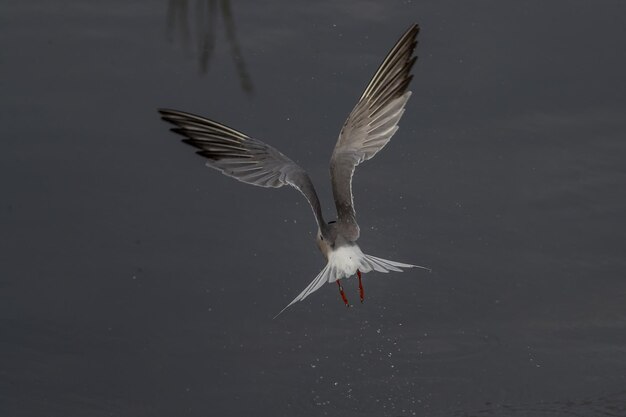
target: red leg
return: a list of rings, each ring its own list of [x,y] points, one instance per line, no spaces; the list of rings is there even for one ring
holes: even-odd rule
[[[357,269],[357,273],[359,284],[359,290],[360,300],[362,304],[364,300],[364,290],[361,279],[362,278],[360,270]]]
[[[335,281],[337,282],[342,299],[346,306],[348,307],[350,306],[348,302],[347,298],[345,294],[342,286],[340,282],[340,280]]]

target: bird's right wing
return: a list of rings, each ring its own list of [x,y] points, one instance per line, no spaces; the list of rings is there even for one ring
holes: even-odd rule
[[[353,240],[359,237],[358,226],[356,222],[352,190],[352,179],[355,168],[360,163],[373,157],[387,144],[398,128],[398,123],[404,112],[404,108],[411,94],[407,87],[412,79],[411,70],[416,60],[414,52],[417,43],[416,38],[420,28],[414,23],[403,35],[391,50],[373,77],[343,126],[332,155],[330,167],[333,190],[339,222],[344,224],[344,234]]]
[[[276,149],[259,140],[248,136],[240,132],[221,124],[196,115],[179,111],[166,109],[159,109],[162,119],[176,126],[170,130],[185,137],[183,142],[198,149],[197,153],[207,158],[207,166],[220,170],[223,174],[252,185],[277,188],[285,185],[289,185],[299,190],[310,203],[319,227],[324,224],[320,203],[312,182],[306,171],[289,158]]]

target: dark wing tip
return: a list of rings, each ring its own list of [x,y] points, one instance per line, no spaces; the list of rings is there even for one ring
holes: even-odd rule
[[[399,39],[397,43],[398,44],[402,44],[410,41],[412,43],[417,43],[417,35],[418,35],[420,31],[420,26],[416,23],[412,23],[404,33]]]
[[[416,61],[415,51],[417,44],[417,35],[420,29],[418,25],[414,23],[403,34],[388,53],[369,83],[362,95],[361,100],[365,98],[371,99],[377,97],[383,96],[386,98],[390,98],[386,90],[393,84],[404,78],[408,77]],[[394,88],[396,93],[403,94],[404,92]],[[405,83],[405,89],[409,85]],[[380,102],[376,98],[375,101]]]
[[[162,108],[158,108],[160,109],[157,109],[158,113],[161,115],[161,119],[169,123],[173,124],[177,126],[181,126],[180,121],[181,120],[181,116],[180,112],[175,110]],[[182,133],[173,129],[171,130],[177,133]]]
[[[418,23],[412,23],[406,31],[405,33],[408,34],[414,34],[411,36],[413,36],[417,35],[420,31],[420,27]]]
[[[159,114],[160,114],[162,119],[167,121],[172,122],[172,120],[176,118],[176,116],[180,113],[178,111],[171,109],[162,108],[158,108],[157,110]]]

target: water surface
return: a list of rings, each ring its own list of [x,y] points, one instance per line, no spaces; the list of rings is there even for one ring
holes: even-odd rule
[[[626,259],[626,166],[626,93],[623,81],[626,65],[623,2],[375,2],[134,1],[6,2],[0,6],[0,118],[3,132],[0,144],[0,259],[0,414],[10,416],[531,416],[626,415]],[[241,184],[210,170],[157,118],[156,107],[171,107],[206,115],[269,142],[310,170],[329,219],[333,211],[327,163],[340,127],[385,53],[414,20],[422,26],[412,96],[399,131],[387,148],[356,171],[354,191],[365,253],[431,267],[432,273],[416,270],[400,274],[365,276],[366,303],[346,310],[334,286],[326,286],[276,320],[270,319],[309,283],[324,264],[314,245],[315,224],[303,198],[291,189],[267,190]],[[356,281],[344,283],[349,297],[357,301]]]

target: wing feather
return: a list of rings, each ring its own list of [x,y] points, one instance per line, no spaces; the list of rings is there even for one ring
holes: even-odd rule
[[[359,237],[359,230],[355,215],[352,190],[352,179],[355,167],[362,162],[371,158],[385,146],[398,129],[398,123],[404,112],[404,108],[411,94],[407,89],[412,77],[410,73],[417,58],[414,54],[419,29],[418,25],[412,25],[397,42],[382,63],[344,124],[331,158],[330,169],[334,196],[339,222],[343,223],[347,236],[354,241]]]
[[[207,159],[207,166],[219,170],[224,174],[243,182],[256,186],[277,188],[288,184],[300,191],[310,203],[319,226],[324,224],[320,203],[316,192],[311,180],[306,171],[289,158],[276,149],[259,140],[248,136],[227,126],[193,114],[169,109],[159,109],[162,119],[176,126],[170,130],[184,137],[183,142],[198,149],[197,153]]]

